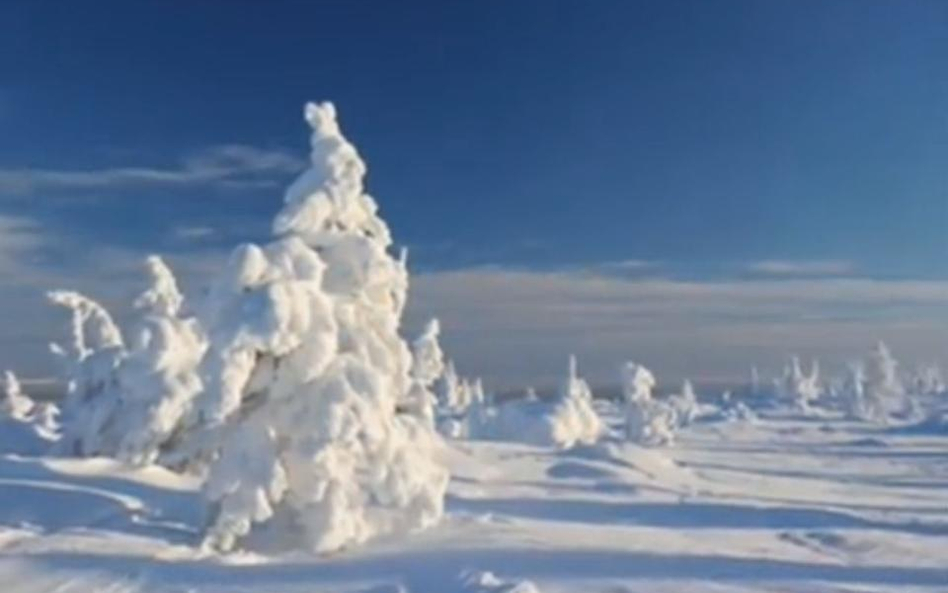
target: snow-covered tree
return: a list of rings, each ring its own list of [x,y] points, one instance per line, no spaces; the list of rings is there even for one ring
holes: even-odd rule
[[[150,256],[145,262],[149,280],[148,288],[134,301],[137,317],[130,333],[131,341],[127,344],[106,310],[94,301],[73,292],[52,292],[49,299],[72,310],[73,338],[69,350],[56,345],[53,350],[66,357],[68,386],[60,451],[67,454],[113,456],[130,463],[143,465],[156,461],[180,426],[201,385],[196,370],[206,345],[194,318],[179,318],[183,298],[170,270],[158,256]]]
[[[34,409],[34,403],[31,398],[22,392],[20,384],[13,371],[6,370],[3,376],[3,397],[0,401],[0,416],[17,420],[26,420]]]
[[[819,366],[817,361],[813,361],[809,375],[803,372],[800,360],[797,356],[792,356],[785,368],[784,374],[777,383],[777,393],[780,398],[793,404],[796,408],[804,412],[809,411],[811,405],[819,398],[821,391],[819,381]]]
[[[62,412],[62,436],[55,447],[61,454],[86,456],[115,454],[118,436],[115,425],[120,404],[120,389],[118,383],[117,370],[127,354],[121,334],[108,312],[98,303],[76,292],[54,291],[47,294],[51,302],[69,309],[71,314],[71,339],[67,347],[52,343],[51,350],[63,360],[67,389]]]
[[[269,522],[296,526],[305,546],[322,553],[355,545],[383,532],[429,526],[441,516],[448,473],[436,460],[437,435],[417,416],[397,412],[406,404],[412,380],[413,356],[398,330],[409,286],[405,259],[390,256],[391,237],[373,199],[362,191],[366,168],[355,148],[341,135],[332,104],[307,104],[306,117],[313,130],[311,165],[287,190],[284,207],[274,220],[275,241],[264,247],[245,245],[236,250],[222,276],[212,288],[202,318],[210,339],[204,363],[206,387],[197,410],[199,450],[212,461],[204,491],[211,503],[206,542],[221,549],[229,549],[250,533],[255,524]]]
[[[195,318],[182,316],[183,298],[171,271],[159,256],[150,256],[144,261],[151,285],[134,301],[138,318],[131,329],[127,355],[118,368],[123,428],[116,455],[119,459],[141,465],[153,462],[175,445],[173,441],[203,385],[196,371],[206,348],[206,340]]]
[[[434,426],[436,398],[432,391],[432,387],[445,370],[444,355],[439,342],[440,326],[437,319],[432,319],[426,326],[421,334],[412,344],[413,363],[411,369],[411,384],[405,408],[426,421],[430,426]]]
[[[672,424],[674,414],[670,409],[653,400],[652,393],[657,381],[651,371],[642,365],[628,361],[622,368],[622,385],[625,402],[625,418],[626,438],[630,441],[642,444],[666,444],[673,440]]]

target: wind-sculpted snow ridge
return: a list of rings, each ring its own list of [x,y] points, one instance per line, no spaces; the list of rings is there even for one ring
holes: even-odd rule
[[[308,104],[304,113],[313,131],[311,165],[286,191],[285,204],[272,225],[276,240],[265,246],[245,245],[236,249],[220,279],[213,286],[201,316],[210,343],[202,368],[207,384],[197,403],[195,439],[197,456],[211,460],[204,492],[213,509],[205,542],[218,549],[231,550],[261,524],[292,526],[300,543],[320,554],[356,545],[382,533],[428,527],[440,518],[449,474],[435,459],[440,442],[424,409],[412,411],[420,389],[427,390],[438,371],[437,324],[416,345],[417,362],[398,331],[409,284],[405,256],[390,256],[391,236],[374,200],[362,190],[366,165],[339,129],[333,104]]]
[[[104,308],[93,300],[73,292],[56,291],[49,294],[50,301],[70,309],[72,316],[72,339],[69,349],[54,344],[53,350],[63,357],[66,368],[67,390],[63,419],[63,434],[58,444],[59,452],[71,455],[91,456],[98,455],[111,456],[135,465],[146,465],[154,462],[170,447],[193,400],[202,387],[196,371],[206,344],[195,319],[179,317],[183,299],[171,271],[158,256],[151,256],[145,261],[150,283],[135,302],[137,317],[129,332],[130,342],[126,344],[118,327]]]

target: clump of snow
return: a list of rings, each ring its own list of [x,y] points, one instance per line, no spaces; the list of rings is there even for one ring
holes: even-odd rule
[[[339,130],[332,104],[307,104],[306,117],[313,130],[311,166],[287,190],[284,207],[274,220],[275,241],[264,247],[246,245],[238,248],[212,290],[202,316],[210,341],[203,367],[207,384],[198,404],[196,439],[201,456],[211,460],[204,492],[212,507],[205,542],[224,551],[233,548],[258,525],[272,521],[297,527],[304,545],[317,552],[328,552],[356,545],[382,533],[427,527],[440,518],[449,473],[435,460],[440,441],[425,417],[428,412],[411,413],[415,388],[427,388],[438,369],[437,327],[434,323],[415,345],[418,362],[398,332],[408,286],[405,257],[393,258],[388,251],[392,239],[373,199],[362,191],[366,165]]]
[[[64,413],[63,436],[59,443],[60,452],[84,456],[101,455],[112,456],[129,463],[143,465],[155,462],[170,443],[202,385],[196,371],[206,345],[201,331],[195,319],[180,316],[183,299],[171,271],[158,256],[150,256],[145,263],[150,283],[135,302],[137,317],[130,331],[131,341],[126,344],[119,329],[105,309],[94,301],[77,293],[60,291],[49,293],[49,300],[72,310],[72,339],[69,350],[57,345],[52,349],[66,359],[68,387]]]
[[[3,376],[3,397],[0,401],[0,416],[17,420],[23,420],[27,418],[35,406],[31,398],[23,393],[18,379],[12,371],[6,370]]]
[[[629,361],[622,368],[622,385],[625,402],[625,419],[626,439],[632,442],[648,445],[659,445],[671,443],[674,439],[673,428],[675,421],[675,414],[670,407],[653,399],[652,392],[656,385],[656,380],[651,371],[642,365]]]
[[[12,371],[4,371],[2,385],[3,398],[0,402],[0,453],[23,455],[39,455],[45,453],[58,437],[58,425],[57,421],[58,409],[53,403],[36,403],[22,391],[19,381]]]
[[[777,394],[780,399],[788,402],[802,412],[808,412],[811,405],[819,398],[821,391],[819,380],[819,366],[817,361],[813,361],[809,375],[803,371],[800,359],[796,356],[792,356],[785,368],[783,376],[777,380],[776,387]]]

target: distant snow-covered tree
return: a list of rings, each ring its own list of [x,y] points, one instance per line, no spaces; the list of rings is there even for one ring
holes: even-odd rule
[[[921,365],[916,369],[911,382],[913,394],[924,395],[939,395],[946,392],[946,387],[941,370],[937,365],[933,364]]]
[[[432,392],[432,387],[445,370],[444,355],[439,342],[440,326],[437,319],[432,319],[426,326],[420,336],[412,343],[413,363],[411,369],[411,383],[405,408],[423,419],[432,427],[435,423],[435,408],[437,401],[435,396]]]
[[[808,411],[810,407],[820,396],[819,367],[817,360],[813,362],[809,374],[803,372],[800,360],[797,356],[792,356],[785,368],[784,374],[777,383],[777,393],[780,398],[793,404],[796,408],[804,412]]]
[[[390,256],[391,237],[373,199],[362,191],[366,168],[354,146],[340,133],[333,105],[326,103],[306,106],[306,118],[313,129],[311,165],[287,190],[284,207],[274,220],[275,241],[264,247],[248,245],[238,248],[210,292],[202,317],[210,339],[203,367],[207,384],[198,408],[195,451],[211,461],[204,491],[211,507],[205,542],[220,549],[232,549],[260,523],[296,526],[303,544],[316,552],[328,552],[355,545],[381,533],[429,526],[441,516],[448,474],[436,459],[437,435],[422,418],[398,411],[406,406],[412,381],[429,380],[435,355],[416,367],[410,349],[398,332],[409,280],[404,257]]]
[[[851,416],[859,419],[882,423],[887,422],[894,413],[906,415],[912,413],[912,404],[907,396],[905,387],[898,373],[898,364],[884,343],[880,340],[873,348],[864,361],[851,366],[841,393],[844,407]]]
[[[642,444],[655,445],[670,443],[674,438],[672,426],[674,421],[674,414],[671,409],[653,400],[652,393],[657,381],[651,371],[642,365],[629,361],[622,368],[622,384],[625,403],[625,418],[626,438],[630,441]]]

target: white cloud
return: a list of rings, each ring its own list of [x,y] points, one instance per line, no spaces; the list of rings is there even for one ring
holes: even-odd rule
[[[835,276],[850,275],[856,270],[852,262],[841,260],[762,260],[748,264],[746,270],[754,274],[778,276]]]
[[[102,190],[154,186],[187,186],[216,185],[232,189],[270,187],[284,183],[286,176],[299,171],[305,164],[303,160],[287,152],[233,144],[209,147],[193,154],[182,160],[178,166],[165,168],[153,167],[118,167],[87,170],[66,170],[35,168],[0,169],[0,191],[29,195],[41,190]]]

